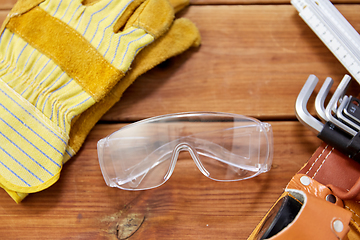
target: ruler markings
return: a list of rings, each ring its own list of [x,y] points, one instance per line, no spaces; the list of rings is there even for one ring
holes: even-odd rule
[[[332,4],[329,0],[292,0],[291,2],[294,7],[298,10],[299,14],[302,18],[343,65],[353,76],[360,84],[360,36],[350,24]]]

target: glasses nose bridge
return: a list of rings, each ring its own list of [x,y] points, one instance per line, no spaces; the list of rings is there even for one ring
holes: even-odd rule
[[[165,177],[163,178],[167,179],[169,178],[174,170],[178,157],[180,152],[185,151],[189,152],[193,160],[198,168],[205,176],[209,176],[210,175],[209,173],[204,167],[199,158],[196,150],[189,141],[183,141],[179,143],[174,147],[174,148],[171,160],[172,163]]]
[[[198,158],[196,152],[197,154],[196,150],[189,141],[183,141],[181,142],[175,146],[174,150],[174,154],[175,152],[177,157],[178,157],[179,153],[183,151],[188,151],[193,159],[197,159]]]

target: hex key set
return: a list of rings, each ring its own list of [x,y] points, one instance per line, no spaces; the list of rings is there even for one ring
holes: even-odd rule
[[[325,100],[334,81],[328,77],[323,84],[315,99],[315,107],[319,120],[310,114],[307,109],[307,103],[315,88],[319,80],[315,75],[310,75],[299,94],[297,98],[295,107],[296,115],[300,122],[316,133],[319,138],[355,160],[360,162],[360,100],[353,96],[345,95],[351,79],[350,75],[345,75],[326,106],[325,105]]]

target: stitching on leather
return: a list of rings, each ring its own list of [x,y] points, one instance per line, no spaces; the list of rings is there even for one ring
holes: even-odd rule
[[[333,152],[334,148],[331,149],[331,150],[326,156],[317,170],[314,174],[312,178],[313,180],[314,178],[321,168],[327,159],[331,154]]]
[[[318,156],[309,169],[306,173],[307,176],[308,174],[312,169],[318,160],[322,155],[328,147],[330,145],[326,145],[326,146]]]
[[[353,213],[356,217],[360,218],[360,216],[353,210],[349,207],[345,205],[345,209],[346,208]]]
[[[359,218],[360,218],[360,216],[353,210],[347,206],[345,204],[345,208],[349,210],[351,213],[352,211],[352,214]],[[352,216],[351,219],[360,229],[360,225],[356,222],[357,221],[353,219],[353,218]]]

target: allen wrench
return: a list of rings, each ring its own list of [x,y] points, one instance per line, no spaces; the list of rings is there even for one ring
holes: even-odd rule
[[[358,133],[354,130],[345,124],[341,122],[336,118],[334,117],[333,112],[336,113],[337,105],[340,99],[342,99],[349,85],[351,78],[349,75],[345,75],[338,86],[330,100],[325,110],[325,113],[328,119],[337,126],[351,135],[354,136]]]
[[[327,122],[328,120],[328,119],[325,113],[325,109],[324,105],[326,98],[329,93],[332,86],[334,82],[332,78],[328,77],[327,77],[324,82],[321,88],[316,96],[315,102],[315,106],[316,112],[319,118],[322,119],[323,122]]]
[[[347,74],[345,76],[336,90],[329,103],[325,110],[324,106],[324,102],[333,82],[331,78],[326,79],[316,98],[315,103],[317,114],[325,121],[332,121],[336,125],[353,136],[355,136],[360,129],[360,119],[357,118],[345,112],[345,107],[349,105],[350,98],[353,99],[353,97],[349,97],[345,95],[349,85],[351,79]],[[349,119],[357,120],[359,124]],[[338,103],[341,104],[337,107]],[[334,112],[335,116],[332,114]]]
[[[360,126],[360,100],[352,96],[350,96],[349,100],[343,111],[346,117],[347,117],[358,123]]]
[[[314,75],[310,75],[300,92],[296,100],[295,109],[296,115],[300,122],[316,133],[318,138],[331,145],[337,149],[355,160],[360,161],[360,134],[356,131],[340,121],[333,116],[333,113],[336,113],[338,108],[337,106],[340,99],[345,96],[346,90],[351,78],[346,74],[330,100],[328,105],[324,109],[324,102],[329,91],[329,87],[332,83],[332,80],[327,80],[323,90],[318,98],[318,107],[316,108],[318,115],[322,116],[325,123],[323,123],[311,115],[306,108],[309,99],[313,92],[318,82],[318,78]]]
[[[301,123],[317,134],[322,131],[324,125],[323,123],[319,121],[308,112],[307,107],[307,103],[319,80],[318,79],[315,75],[310,75],[305,83],[298,96],[296,100],[295,108],[295,112],[296,116]]]
[[[344,114],[344,110],[347,105],[348,107],[349,102],[351,98],[351,96],[349,97],[345,95],[342,99],[342,101],[337,110],[337,114],[336,114],[339,119],[347,124],[353,128],[358,131],[360,131],[360,125],[359,125],[352,120],[351,120],[346,116]]]
[[[332,121],[336,125],[344,130],[350,134],[354,136],[360,129],[360,120],[347,111],[347,106],[349,106],[350,101],[354,97],[349,97],[345,95],[348,88],[349,84],[351,78],[347,74],[345,76],[332,97],[329,104],[325,110],[324,103],[326,98],[329,93],[334,81],[330,77],[326,78],[326,79],[321,88],[316,96],[315,103],[315,108],[318,116],[323,122]],[[335,118],[332,114],[332,111],[337,114]],[[352,111],[358,110],[353,106],[352,106]],[[359,101],[358,99],[351,101]],[[347,127],[346,125],[350,126],[351,128]],[[340,103],[339,107],[336,106]],[[355,129],[356,131],[351,130]],[[353,121],[357,121],[357,123]],[[341,123],[347,124],[345,125]]]

